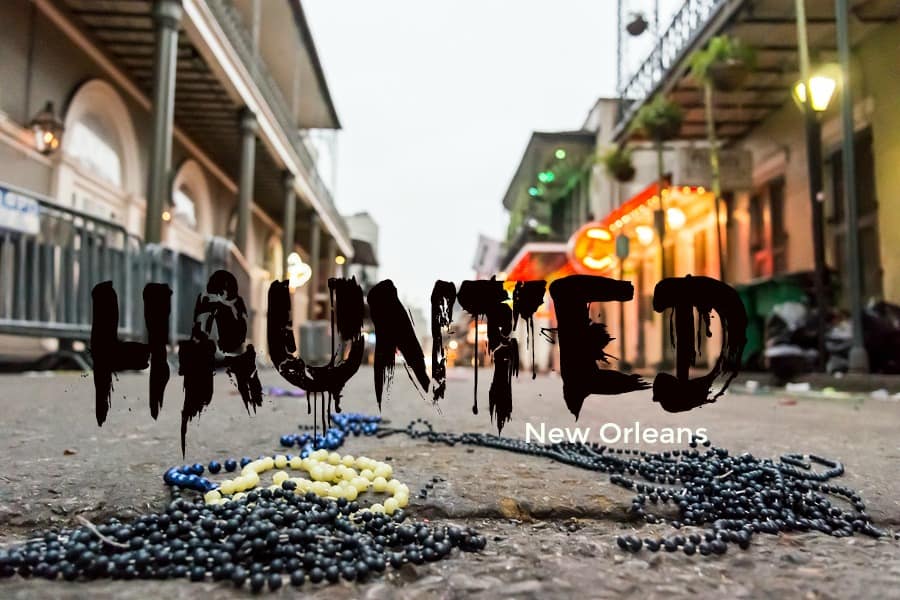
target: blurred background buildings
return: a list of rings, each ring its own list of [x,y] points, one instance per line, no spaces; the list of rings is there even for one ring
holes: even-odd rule
[[[533,132],[501,203],[510,215],[507,236],[492,269],[477,261],[476,276],[484,277],[493,270],[507,280],[554,279],[573,273],[590,273],[629,280],[635,288],[635,300],[618,307],[608,304],[602,317],[615,337],[608,352],[635,367],[665,366],[671,359],[663,343],[662,317],[651,309],[654,284],[665,276],[706,275],[722,279],[739,289],[751,319],[745,362],[750,369],[764,367],[765,324],[777,303],[792,299],[824,314],[829,326],[861,330],[851,344],[861,344],[862,328],[885,312],[884,303],[900,303],[900,266],[897,248],[900,183],[900,122],[893,104],[900,95],[896,73],[900,58],[900,8],[895,1],[807,2],[805,15],[795,10],[804,3],[768,0],[690,0],[683,2],[618,1],[618,97],[598,99],[579,131]],[[733,66],[737,44],[752,48],[737,81],[701,80],[692,69],[698,55]],[[647,125],[655,117],[672,119],[667,131],[656,137]],[[855,305],[880,303],[879,313],[852,316]],[[549,294],[539,320],[544,327],[554,326]],[[539,369],[551,369],[556,363],[551,353],[537,358]],[[704,345],[716,353],[719,343],[716,327]],[[709,149],[716,146],[719,176],[714,179]],[[808,88],[803,86],[803,57],[809,51]],[[813,93],[809,120],[805,120],[805,91]],[[823,273],[824,290],[815,289],[816,273]],[[839,66],[842,35],[848,51]],[[843,165],[848,148],[855,156],[851,164]],[[530,353],[522,352],[522,364],[530,362]],[[709,356],[702,347],[699,367]],[[817,261],[817,234],[823,242]],[[855,185],[844,188],[848,175]]]

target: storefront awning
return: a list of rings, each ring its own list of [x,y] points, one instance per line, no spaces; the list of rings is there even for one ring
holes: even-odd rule
[[[571,237],[567,245],[569,263],[575,272],[600,275],[608,275],[619,263],[616,250],[619,236],[626,236],[631,247],[634,240],[642,246],[652,245],[656,235],[654,214],[660,207],[659,183],[652,183],[601,219],[584,225]],[[678,230],[688,221],[714,209],[712,194],[702,187],[686,186],[667,186],[662,189],[663,204],[666,210],[667,229],[671,231]]]
[[[609,213],[600,222],[600,226],[610,229],[618,222],[621,223],[622,217],[643,206],[649,204],[654,197],[658,196],[659,190],[659,186],[658,182],[654,182],[643,189],[625,202],[620,206]]]
[[[504,280],[509,281],[517,281],[542,280],[550,281],[574,273],[566,255],[566,244],[562,242],[531,242],[525,244],[506,266]]]

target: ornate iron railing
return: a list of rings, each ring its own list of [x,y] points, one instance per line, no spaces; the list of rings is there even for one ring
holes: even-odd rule
[[[218,0],[207,4],[223,31],[251,74],[256,85],[262,94],[299,157],[304,170],[304,175],[331,221],[339,228],[345,239],[349,240],[349,232],[345,223],[335,207],[331,192],[322,179],[304,138],[290,114],[287,103],[280,89],[273,79],[265,63],[254,50],[249,31],[231,0]]]
[[[686,52],[702,32],[706,24],[726,5],[735,0],[686,0],[674,16],[668,28],[662,34],[648,56],[626,82],[619,82],[619,93],[622,103],[617,126],[621,127],[629,121],[638,107],[653,94],[670,70],[678,66]]]

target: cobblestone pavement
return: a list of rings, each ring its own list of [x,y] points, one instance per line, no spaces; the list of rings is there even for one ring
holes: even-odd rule
[[[626,514],[632,494],[608,483],[606,476],[500,451],[438,446],[400,436],[350,439],[342,451],[392,462],[397,477],[415,491],[435,475],[444,478],[426,500],[412,499],[413,517],[475,526],[488,536],[488,549],[477,555],[455,555],[450,560],[394,572],[365,584],[305,588],[314,596],[331,598],[584,597],[600,598],[761,597],[839,598],[856,597],[900,597],[900,547],[892,532],[900,527],[900,488],[896,476],[900,462],[900,404],[886,399],[804,399],[775,395],[733,395],[688,414],[669,415],[653,403],[648,392],[589,399],[577,424],[565,408],[558,378],[521,376],[514,386],[514,413],[503,434],[524,438],[527,425],[589,428],[589,439],[598,442],[601,428],[610,436],[618,428],[705,428],[713,442],[732,451],[775,457],[787,451],[811,452],[842,460],[848,470],[841,483],[860,490],[876,523],[893,534],[879,540],[862,537],[837,539],[815,534],[758,535],[748,551],[733,549],[720,559],[664,553],[625,555],[615,545],[615,536],[626,531],[643,536],[667,532],[667,527],[636,524]],[[0,545],[26,537],[35,529],[73,525],[78,514],[95,521],[114,515],[125,518],[163,507],[169,495],[160,477],[166,466],[183,463],[178,440],[182,395],[180,378],[172,377],[159,421],[149,418],[146,375],[123,375],[116,384],[110,416],[102,429],[94,420],[92,379],[77,372],[47,376],[0,376],[0,401],[5,458],[0,474]],[[227,376],[220,375],[212,406],[188,427],[187,462],[277,451],[279,436],[311,422],[304,398],[268,398],[256,416],[248,416]],[[402,426],[412,418],[427,417],[438,430],[495,432],[487,413],[488,370],[479,374],[479,416],[472,415],[472,370],[452,369],[440,412],[416,393],[400,367],[390,395],[384,401],[383,416]],[[0,581],[0,598],[164,595],[172,598],[236,592],[224,584],[176,582],[98,582],[73,584],[17,579]],[[344,411],[376,413],[371,370],[363,369],[348,384],[343,403]],[[273,371],[263,372],[264,384],[285,385]],[[634,447],[633,438],[616,445]],[[644,449],[667,449],[659,443]]]

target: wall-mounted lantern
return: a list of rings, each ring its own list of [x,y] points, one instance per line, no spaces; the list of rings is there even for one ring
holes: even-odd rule
[[[64,129],[62,121],[57,118],[54,111],[53,103],[48,101],[42,110],[36,114],[34,118],[29,122],[28,127],[34,134],[36,150],[45,155],[49,155],[58,149],[61,143],[61,139]]]

